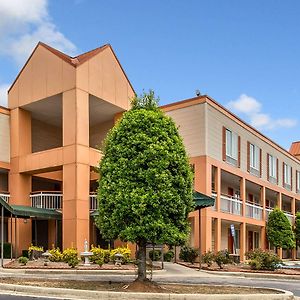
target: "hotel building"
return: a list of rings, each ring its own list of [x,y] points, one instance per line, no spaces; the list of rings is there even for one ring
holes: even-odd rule
[[[13,244],[14,252],[18,255],[32,243],[51,248],[53,244],[64,249],[72,246],[82,250],[86,238],[90,244],[105,244],[93,220],[96,208],[97,173],[94,168],[98,166],[101,155],[99,147],[107,133],[121,113],[129,109],[134,90],[110,45],[106,45],[76,57],[71,57],[43,43],[39,43],[8,91],[8,108],[0,108],[0,202],[5,208],[5,239]],[[163,110],[174,119],[178,126],[195,172],[195,190],[215,198],[215,206],[201,210],[201,243],[203,251],[227,249],[242,254],[251,249],[269,247],[266,237],[266,222],[270,211],[277,205],[284,211],[292,225],[296,211],[300,210],[300,153],[300,143],[294,143],[289,152],[278,145],[231,113],[208,96],[201,96],[163,106]],[[189,216],[192,230],[190,242],[192,246],[199,247],[198,210]],[[283,257],[296,257],[296,252],[279,251]],[[234,245],[230,229],[234,225],[236,241]]]

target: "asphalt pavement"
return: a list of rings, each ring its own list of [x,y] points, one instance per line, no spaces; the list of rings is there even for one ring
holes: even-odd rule
[[[281,289],[293,292],[295,296],[300,296],[300,280],[264,278],[252,278],[240,276],[228,276],[217,274],[209,273],[188,268],[177,264],[169,263],[165,263],[165,269],[161,271],[155,271],[153,274],[153,280],[157,282],[166,283],[175,283],[221,285],[243,286],[254,287],[263,287]],[[15,273],[9,274],[0,271],[0,277],[37,278],[43,278],[63,280],[103,281],[128,282],[133,281],[137,275],[100,274],[102,273],[94,274],[74,274],[70,273],[66,274],[62,272],[62,274],[38,273],[40,274],[21,274]],[[0,295],[0,300],[5,299],[16,299],[20,300],[35,299],[50,299],[48,298],[41,298],[21,297],[17,295],[10,296],[4,295]],[[51,298],[52,300],[58,298]]]

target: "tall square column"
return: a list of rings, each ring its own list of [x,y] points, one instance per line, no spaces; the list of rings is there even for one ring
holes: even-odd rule
[[[90,177],[89,154],[89,94],[79,89],[74,89],[63,93],[63,151],[64,155],[63,176],[63,248],[74,247],[83,252],[85,238],[89,243],[89,193]]]
[[[10,123],[11,131],[11,144],[10,155],[11,159],[10,164],[11,167],[9,177],[10,204],[31,206],[30,200],[31,184],[31,175],[22,173],[20,173],[19,164],[20,156],[32,153],[31,152],[31,117],[30,113],[20,108],[11,109]],[[17,255],[20,255],[20,249],[26,249],[30,246],[32,239],[32,232],[30,219],[25,224],[22,219],[17,220],[16,233],[16,239],[14,247],[18,247],[17,251],[18,251]],[[13,227],[13,236],[15,236],[15,227]]]

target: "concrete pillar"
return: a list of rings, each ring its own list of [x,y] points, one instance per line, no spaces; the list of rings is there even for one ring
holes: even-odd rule
[[[277,193],[277,205],[280,210],[282,209],[282,193],[278,192],[280,193]]]
[[[216,203],[216,211],[220,211],[221,205],[221,168],[219,167],[217,167],[216,172],[216,176],[215,180],[216,184],[216,190],[217,194]]]
[[[83,252],[85,238],[89,243],[89,193],[90,177],[89,154],[89,94],[79,89],[74,89],[63,93],[63,139],[64,153],[63,178],[63,248],[74,247]]]
[[[260,238],[260,248],[262,249],[266,249],[266,227],[264,226],[261,227]]]
[[[245,217],[246,215],[246,202],[247,198],[246,191],[246,181],[244,177],[240,179],[240,195],[242,202],[242,216]]]
[[[293,224],[295,224],[295,220],[296,208],[296,201],[295,197],[292,198],[291,207],[291,212],[293,216]],[[296,260],[297,254],[297,247],[293,249],[292,250],[292,259],[295,260]]]
[[[31,153],[31,117],[30,113],[20,108],[16,108],[11,111],[10,123],[11,141],[10,155],[11,157],[10,166],[11,166],[9,178],[10,204],[15,204],[20,205],[31,206],[30,200],[31,184],[31,176],[28,174],[22,174],[19,170],[19,157]],[[26,249],[30,246],[32,239],[31,221],[28,219],[26,223],[21,219],[17,221],[17,235],[14,247],[17,243],[17,254],[21,255],[21,250]],[[15,233],[14,226],[13,228],[13,237]]]
[[[216,218],[214,223],[215,229],[215,250],[214,248],[215,252],[222,250],[221,249],[221,220],[220,218]]]
[[[244,255],[247,250],[246,245],[246,223],[244,222],[240,224],[240,260],[242,263],[245,259],[245,255]]]
[[[265,222],[266,218],[266,209],[265,211],[266,205],[266,188],[263,186],[261,186],[261,204],[263,209],[262,212],[262,220],[264,220]]]

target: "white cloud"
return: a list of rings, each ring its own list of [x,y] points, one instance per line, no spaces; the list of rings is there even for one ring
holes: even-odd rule
[[[7,92],[9,88],[9,85],[7,84],[3,84],[1,85],[0,86],[0,106],[8,107],[7,106]]]
[[[249,119],[251,125],[259,129],[267,129],[269,130],[277,128],[289,128],[293,127],[297,125],[297,120],[293,119],[285,118],[277,119],[273,119],[269,114],[262,112],[262,104],[256,99],[245,94],[242,94],[237,100],[231,101],[225,106],[229,109],[236,113],[240,113],[246,115]]]
[[[53,22],[48,12],[47,0],[1,0],[0,3],[0,54],[8,56],[15,60],[19,64],[24,63],[37,43],[41,41],[48,43],[58,49],[69,54],[74,54],[76,47],[73,43],[64,36]]]

